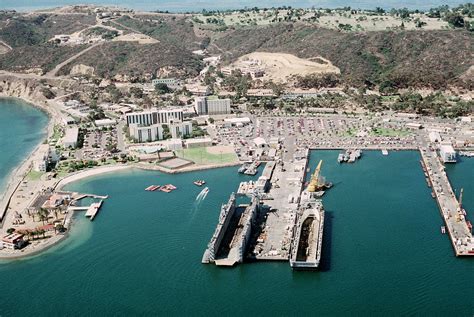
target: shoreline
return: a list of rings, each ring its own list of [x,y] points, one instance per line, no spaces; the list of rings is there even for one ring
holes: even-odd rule
[[[3,221],[8,211],[10,201],[21,183],[26,177],[35,155],[44,141],[44,140],[35,146],[33,150],[8,174],[6,178],[7,180],[4,186],[1,190],[0,213],[0,229],[3,228]],[[46,139],[50,138],[53,134],[54,130],[55,115],[46,105],[40,105],[42,102],[35,103],[30,98],[26,98],[14,96],[10,96],[2,92],[0,94],[0,99],[16,99],[40,110],[48,116],[48,125],[41,130],[45,132]]]

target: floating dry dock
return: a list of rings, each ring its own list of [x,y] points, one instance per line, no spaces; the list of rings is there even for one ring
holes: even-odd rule
[[[425,148],[421,148],[420,151],[422,158],[422,166],[430,186],[436,199],[442,217],[444,221],[456,256],[474,256],[474,239],[466,217],[466,212],[456,198],[451,186],[443,165],[440,160],[435,151]]]
[[[297,214],[290,257],[290,266],[296,270],[313,270],[318,268],[321,258],[324,221],[324,210],[321,200],[314,199],[311,195],[312,194],[304,191],[300,208]]]
[[[250,236],[252,232],[252,226],[255,220],[259,206],[259,201],[258,197],[254,196],[249,205],[236,205],[236,197],[233,192],[227,203],[222,206],[218,224],[214,233],[203,256],[202,263],[214,263],[219,266],[232,266],[238,263],[242,263],[249,244]]]
[[[202,263],[213,263],[217,265],[230,266],[243,262],[246,258],[258,261],[290,261],[291,266],[296,269],[316,269],[320,263],[324,221],[324,214],[321,201],[315,199],[306,191],[302,192],[307,160],[305,158],[289,163],[267,163],[268,171],[267,186],[256,186],[243,190],[243,184],[239,188],[239,193],[231,195],[228,202],[222,206],[217,226],[202,259]],[[299,247],[302,251],[303,244],[308,255],[303,259],[294,259],[290,257]],[[237,205],[236,199],[241,197],[247,197],[251,199],[250,205]],[[311,227],[306,228],[309,219],[311,220]]]

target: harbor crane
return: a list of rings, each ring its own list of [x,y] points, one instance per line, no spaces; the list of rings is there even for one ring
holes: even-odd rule
[[[331,184],[327,184],[322,176],[320,175],[322,163],[324,161],[320,160],[319,163],[316,168],[314,173],[311,178],[311,179],[307,188],[308,192],[314,192],[318,191],[322,189],[329,188]]]

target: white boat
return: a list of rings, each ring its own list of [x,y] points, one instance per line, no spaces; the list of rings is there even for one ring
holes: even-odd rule
[[[382,149],[382,153],[385,157],[386,156],[388,155],[388,151],[386,149]]]
[[[341,163],[344,161],[344,154],[340,153],[338,156],[338,162]]]

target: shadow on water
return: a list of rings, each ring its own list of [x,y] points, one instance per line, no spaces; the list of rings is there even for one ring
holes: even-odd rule
[[[325,211],[324,226],[323,238],[322,245],[322,250],[320,266],[320,271],[329,271],[331,264],[331,250],[332,242],[333,220],[333,212],[329,211]]]

